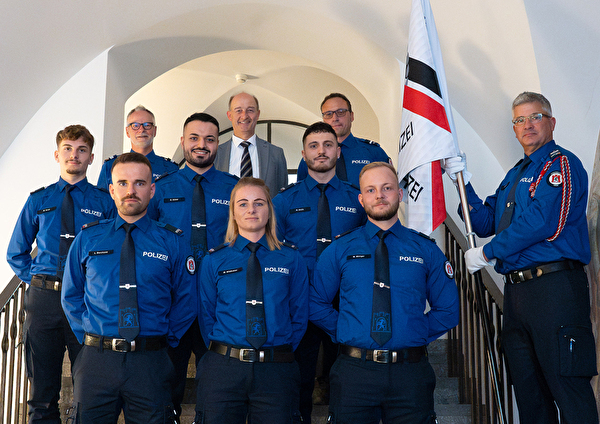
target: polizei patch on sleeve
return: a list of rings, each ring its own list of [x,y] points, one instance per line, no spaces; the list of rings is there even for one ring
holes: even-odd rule
[[[559,171],[554,171],[549,174],[547,178],[547,181],[550,186],[557,187],[561,186],[563,183],[563,176],[561,172]]]

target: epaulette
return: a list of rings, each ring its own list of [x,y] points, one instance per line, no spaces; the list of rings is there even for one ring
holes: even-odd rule
[[[174,162],[171,158],[165,157],[160,156],[163,157],[161,158],[168,162],[172,162],[172,163],[176,164],[176,162]]]
[[[179,236],[180,236],[183,234],[183,230],[182,230],[171,225],[167,223],[159,222],[157,222],[158,226],[166,229]]]
[[[367,144],[376,146],[380,146],[380,144],[374,141],[366,139],[360,138],[355,138],[358,140],[362,142]]]
[[[228,172],[224,171],[218,171],[221,172],[226,175],[236,180],[237,181],[239,181],[240,177],[237,176]]]
[[[104,192],[108,194],[110,194],[109,190],[103,187],[101,187],[93,185],[94,188],[100,191]]]
[[[299,181],[289,184],[286,186],[279,189],[279,193],[281,193],[295,186],[301,182],[302,181]]]
[[[409,230],[418,235],[434,243],[436,243],[435,239],[423,233],[409,228]]]
[[[360,188],[354,184],[348,181],[340,180],[342,183],[348,185],[357,190],[360,191]]]
[[[283,244],[283,245],[293,249],[296,250],[298,250],[298,247],[295,245],[285,241],[281,243]]]
[[[91,227],[98,225],[100,221],[99,220],[95,220],[97,221],[94,221],[84,224],[81,229],[84,230]]]
[[[41,191],[45,190],[47,187],[48,186],[44,186],[42,187],[37,189],[31,192],[30,193],[30,194],[34,194]]]
[[[335,240],[336,240],[349,234],[363,227],[357,227],[346,231],[340,234],[335,236]]]
[[[116,159],[118,155],[114,155],[104,160],[104,162],[106,162]]]
[[[557,157],[562,155],[562,152],[558,148],[554,150],[550,153],[550,158],[553,159]]]
[[[172,170],[160,175],[160,176],[155,179],[155,183],[167,176],[168,176],[177,172],[179,171],[177,170]]]
[[[213,248],[209,249],[208,254],[211,254],[215,252],[224,248],[225,247],[229,246],[229,243],[224,243],[220,245]]]

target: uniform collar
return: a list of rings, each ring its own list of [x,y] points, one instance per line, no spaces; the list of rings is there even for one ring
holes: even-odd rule
[[[81,180],[73,185],[83,192],[84,192],[84,194],[87,189],[88,184],[86,176],[85,178]],[[70,184],[60,177],[58,183],[57,183],[60,190],[61,192]]]
[[[340,146],[343,147],[343,146],[350,147],[350,145],[356,144],[357,140],[355,136],[351,133],[343,140],[345,141],[341,142]]]
[[[242,236],[238,235],[235,242],[234,246],[237,250],[242,251],[250,241]],[[260,244],[268,250],[270,250],[267,239],[266,240],[266,235],[263,235],[259,241],[257,242]]]
[[[381,228],[377,226],[368,220],[365,226],[365,231],[369,239],[376,237],[377,232],[381,230]],[[399,218],[398,220],[391,228],[387,230],[393,234],[400,239],[404,238],[402,233],[407,229],[401,225]]]
[[[309,175],[308,174],[304,181],[309,191],[312,191],[319,183],[313,178]],[[335,174],[332,179],[326,184],[328,184],[332,187],[337,190],[339,190],[341,185],[341,181],[339,179]]]
[[[529,156],[532,162],[536,163],[537,162],[543,162],[549,157],[551,152],[557,149],[557,146],[554,140],[550,141],[538,149]]]
[[[151,223],[151,221],[147,213],[145,215],[133,223],[138,228],[145,232],[147,231]],[[126,222],[121,216],[117,215],[117,217],[115,220],[114,227],[115,231],[122,227],[122,225],[126,223]]]
[[[145,156],[146,158],[151,161],[157,157],[157,156],[153,149],[146,155]],[[130,151],[131,152],[135,152],[132,148]]]
[[[191,183],[196,184],[194,180],[195,176],[198,174],[186,164],[180,171],[187,181]],[[218,172],[213,164],[207,171],[201,174],[210,184],[216,176]]]

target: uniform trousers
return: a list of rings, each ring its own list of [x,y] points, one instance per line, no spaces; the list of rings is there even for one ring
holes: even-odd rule
[[[171,424],[173,419],[173,407],[171,401],[171,386],[174,373],[173,366],[168,356],[166,347],[155,351],[116,352],[98,347],[84,346],[73,368],[74,378],[75,424],[103,424],[116,423],[122,409],[126,424]]]
[[[28,407],[29,423],[44,423],[61,424],[61,419],[58,403],[61,387],[63,361],[66,345],[71,363],[74,364],[81,347],[71,329],[62,309],[59,291],[29,286],[26,292],[25,299],[26,318],[24,325],[24,333],[27,375],[30,381],[30,397],[28,401]]]
[[[296,362],[286,363],[274,363],[245,362],[210,351],[204,355],[199,364],[197,376],[202,382],[198,388],[195,424],[246,424],[246,419],[253,424],[291,424],[297,421],[298,399],[300,380],[299,369]]]
[[[331,424],[379,424],[380,420],[385,424],[432,424],[436,422],[433,397],[436,381],[434,372],[426,356],[416,363],[407,363],[382,364],[341,354],[331,368],[330,377],[330,400],[329,411]]]
[[[516,284],[507,283],[505,287],[504,312],[504,327],[502,333],[502,345],[511,379],[514,386],[521,424],[558,424],[558,413],[555,402],[560,410],[562,424],[598,424],[598,418],[594,396],[590,382],[591,377],[596,374],[595,346],[590,317],[590,301],[587,277],[582,266],[572,270],[558,271]]]
[[[172,394],[172,401],[178,418],[181,414],[181,404],[184,398],[186,385],[188,365],[192,353],[194,351],[196,368],[202,356],[206,353],[207,349],[201,334],[198,322],[196,318],[191,326],[181,338],[177,347],[168,347],[168,353],[173,363],[175,370],[175,377],[173,381]]]

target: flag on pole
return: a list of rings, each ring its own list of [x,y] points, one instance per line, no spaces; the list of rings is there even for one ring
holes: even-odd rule
[[[406,203],[407,226],[428,235],[443,222],[446,216],[440,160],[458,155],[459,151],[447,89],[445,74],[437,32],[429,0],[413,0],[410,19],[408,49],[405,78],[402,119],[402,131],[399,142],[398,174],[404,193],[403,199]]]

